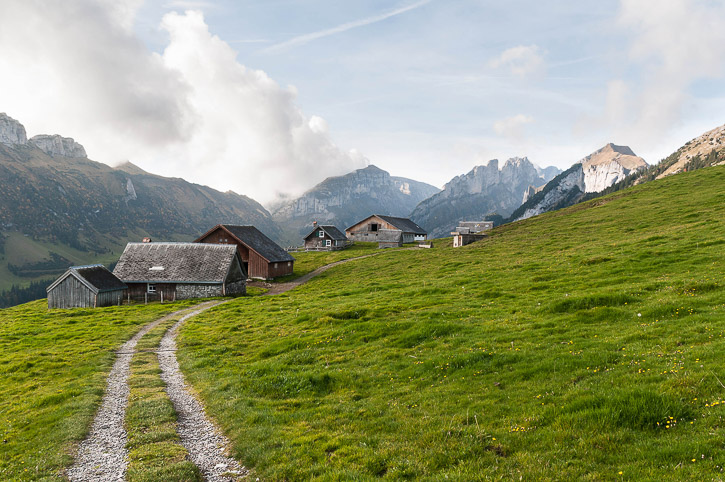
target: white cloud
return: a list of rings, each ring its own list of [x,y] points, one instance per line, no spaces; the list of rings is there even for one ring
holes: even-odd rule
[[[231,189],[268,203],[281,193],[296,195],[328,176],[341,174],[366,165],[366,159],[358,153],[343,152],[331,142],[325,120],[315,116],[307,118],[297,106],[294,87],[283,88],[261,71],[241,66],[229,45],[210,33],[201,12],[169,13],[162,19],[162,28],[169,33],[169,42],[163,54],[150,53],[130,29],[128,19],[139,1],[98,3],[92,0],[78,0],[70,8],[67,3],[3,2],[0,8],[0,72],[0,105],[3,110],[26,125],[29,134],[58,133],[74,137],[85,146],[92,159],[113,164],[127,159],[154,173],[182,177],[223,190]]]
[[[725,68],[725,30],[722,26],[725,16],[725,5],[721,2],[702,0],[670,0],[655,4],[638,0],[621,0],[618,21],[620,27],[630,32],[632,38],[629,53],[629,62],[639,70],[640,77],[638,81],[615,79],[608,84],[606,115],[607,120],[618,136],[635,136],[648,146],[662,142],[671,130],[679,124],[683,116],[683,108],[691,98],[690,88],[696,80],[722,78]]]
[[[524,130],[526,125],[534,122],[534,118],[530,115],[519,114],[514,116],[496,121],[493,125],[494,130],[498,135],[519,141],[523,139],[525,134]]]
[[[510,48],[502,52],[499,56],[492,60],[489,65],[494,68],[507,68],[512,75],[519,77],[526,77],[539,74],[545,70],[544,52],[536,45],[531,45],[527,46],[518,46]]]

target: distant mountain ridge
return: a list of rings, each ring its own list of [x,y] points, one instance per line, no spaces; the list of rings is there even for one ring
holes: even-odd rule
[[[280,232],[268,211],[253,199],[231,192],[224,193],[177,178],[167,178],[148,173],[130,163],[115,168],[87,159],[82,145],[70,139],[59,136],[36,136],[28,140],[23,125],[3,113],[0,117],[0,247],[0,254],[5,250],[5,240],[22,234],[33,249],[7,252],[0,258],[0,272],[4,281],[22,282],[5,269],[12,262],[16,273],[32,273],[32,267],[42,266],[44,275],[50,274],[48,261],[57,260],[57,270],[62,270],[61,263],[84,263],[92,261],[129,240],[140,241],[140,236],[148,235],[155,239],[169,241],[183,241],[193,239],[218,223],[253,224],[270,237],[279,238]],[[65,252],[71,249],[75,255],[53,256],[54,251]],[[44,242],[55,247],[42,248]]]
[[[506,217],[521,204],[530,186],[543,186],[551,175],[559,171],[555,168],[539,169],[525,157],[521,158],[516,157],[507,160],[499,170],[499,160],[494,159],[483,165],[474,167],[469,173],[454,178],[446,184],[441,192],[421,202],[411,213],[411,219],[428,231],[430,237],[447,237],[460,220],[479,220],[494,213]]]
[[[421,201],[439,192],[438,188],[425,183],[405,178],[392,176],[387,172],[373,165],[342,176],[330,177],[306,192],[302,196],[279,207],[273,211],[273,218],[285,233],[289,244],[299,244],[304,235],[312,229],[312,222],[337,226],[341,230],[374,213],[402,217],[408,217],[413,208]]]
[[[523,219],[549,211],[563,208],[577,203],[588,193],[597,193],[623,180],[629,175],[646,169],[648,165],[642,158],[637,156],[628,146],[620,146],[610,143],[602,148],[587,156],[553,179],[542,188],[534,192],[529,191],[524,203],[511,214],[509,221],[513,221]]]

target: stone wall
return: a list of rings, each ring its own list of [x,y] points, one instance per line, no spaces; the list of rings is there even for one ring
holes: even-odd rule
[[[244,280],[226,284],[226,294],[229,296],[246,295],[246,281]]]
[[[223,296],[221,284],[180,284],[182,283],[176,285],[176,299],[178,300],[194,298],[202,298]]]

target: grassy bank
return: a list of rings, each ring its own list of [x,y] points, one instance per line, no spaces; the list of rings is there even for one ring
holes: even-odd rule
[[[190,303],[170,303],[93,309],[55,310],[48,311],[46,301],[42,300],[0,311],[0,480],[40,480],[58,477],[70,463],[74,444],[86,435],[105,389],[105,379],[115,358],[114,350],[127,340],[143,325]]]
[[[565,210],[499,228],[486,240],[457,250],[439,243],[431,250],[394,251],[336,267],[296,290],[276,297],[241,298],[187,322],[179,343],[181,367],[231,439],[238,459],[270,480],[363,478],[458,479],[624,479],[707,480],[721,478],[725,461],[722,426],[724,414],[725,301],[723,253],[725,246],[725,170],[722,166],[671,177]]]

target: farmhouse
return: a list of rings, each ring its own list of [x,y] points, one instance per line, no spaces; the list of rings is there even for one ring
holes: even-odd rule
[[[351,244],[345,235],[337,227],[330,225],[317,225],[315,221],[314,228],[304,239],[304,247],[308,250],[340,250],[346,248]]]
[[[237,225],[219,224],[197,239],[195,243],[230,244],[235,244],[244,267],[251,278],[271,279],[281,276],[292,274],[295,259],[282,248],[255,227],[247,225]]]
[[[124,298],[127,285],[125,284],[106,268],[102,265],[83,266],[71,267],[47,288],[48,309],[54,308],[99,307],[120,305]]]
[[[128,296],[137,301],[166,300],[170,301],[183,299],[246,294],[246,274],[235,245],[231,244],[226,245],[195,243],[128,243],[118,262],[113,273],[128,286]]]
[[[461,221],[455,231],[451,232],[453,239],[453,247],[461,247],[480,240],[486,237],[485,231],[489,230],[493,228],[493,222],[489,221]]]
[[[347,228],[346,233],[348,238],[355,241],[363,241],[378,242],[380,247],[385,247],[400,246],[404,243],[426,240],[427,236],[426,231],[409,219],[404,218],[380,215],[372,215]]]

